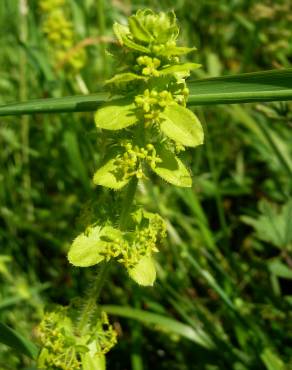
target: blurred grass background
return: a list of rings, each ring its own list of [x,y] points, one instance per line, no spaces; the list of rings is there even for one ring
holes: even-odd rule
[[[108,368],[115,370],[185,370],[190,369],[223,370],[287,370],[292,369],[292,199],[292,163],[291,150],[292,105],[287,103],[270,103],[196,108],[196,112],[205,126],[206,142],[204,146],[187,152],[186,158],[193,175],[193,189],[174,188],[153,177],[153,183],[145,181],[139,186],[138,201],[150,210],[159,212],[167,220],[169,236],[158,257],[159,278],[154,288],[141,288],[130,281],[120,268],[114,269],[103,292],[102,303],[119,305],[124,308],[124,319],[117,312],[111,318],[119,334],[119,343],[108,357]],[[72,268],[67,261],[66,254],[71,241],[86,222],[91,206],[97,207],[104,191],[92,188],[91,177],[99,162],[103,139],[94,127],[92,113],[76,113],[0,118],[0,320],[14,327],[26,336],[34,338],[36,326],[42,316],[44,307],[53,303],[65,305],[74,297],[85,294],[96,270]],[[112,24],[116,21],[125,22],[127,16],[141,7],[149,7],[155,10],[175,10],[181,27],[181,43],[199,48],[189,59],[204,65],[192,78],[224,75],[291,66],[292,56],[292,5],[290,1],[224,0],[174,0],[144,1],[65,0],[64,13],[73,25],[74,39],[63,64],[56,65],[56,56],[44,31],[44,15],[37,0],[0,0],[0,104],[21,100],[45,97],[55,97],[99,91],[105,79],[113,74],[114,65],[109,52],[113,43]],[[0,344],[0,369],[33,369],[30,361]],[[178,336],[171,325],[159,325],[160,316],[174,318],[201,335],[206,345]],[[134,315],[129,306],[159,315],[155,325],[139,312],[139,318],[144,324],[128,318]],[[75,46],[87,56],[81,68],[69,68]]]

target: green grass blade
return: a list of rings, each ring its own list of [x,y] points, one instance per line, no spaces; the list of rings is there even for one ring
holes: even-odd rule
[[[193,81],[188,84],[190,90],[190,94],[188,104],[191,105],[229,104],[240,103],[278,101],[292,100],[292,68],[288,69],[284,69],[250,73],[212,78]]]
[[[0,342],[12,348],[18,352],[24,354],[29,357],[33,359],[36,359],[38,353],[38,349],[36,345],[29,340],[25,338],[14,330],[2,323],[0,323]]]
[[[280,70],[275,70],[220,77],[190,81],[188,85],[190,90],[190,94],[188,103],[190,106],[201,105],[226,104],[272,101],[285,101],[292,100],[292,69],[282,69]],[[74,96],[59,98],[42,99],[20,103],[10,104],[0,107],[0,116],[40,113],[52,113],[90,111],[94,111],[103,103],[108,100],[108,94],[102,93],[98,93],[85,96]]]
[[[94,111],[103,103],[108,100],[108,94],[104,93],[96,93],[96,94],[76,96],[71,96],[59,98],[53,98],[41,99],[33,100],[21,103],[10,104],[0,107],[0,116],[15,115],[29,114],[40,113],[52,113],[75,112],[79,112]]]
[[[195,330],[190,326],[182,323],[172,318],[139,309],[135,309],[128,307],[117,306],[111,305],[101,306],[107,313],[140,321],[141,323],[156,325],[172,333],[174,333],[192,341],[207,349],[214,349],[214,344],[209,336],[203,330],[199,328]]]

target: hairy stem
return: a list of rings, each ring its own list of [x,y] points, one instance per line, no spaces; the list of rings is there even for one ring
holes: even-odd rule
[[[130,214],[131,207],[135,196],[138,181],[136,177],[133,177],[130,182],[126,191],[125,194],[124,198],[122,202],[122,208],[120,218],[120,227],[121,229],[125,229],[127,225],[129,216]]]
[[[103,262],[100,269],[96,280],[92,288],[89,293],[89,297],[82,312],[80,322],[78,327],[78,331],[82,334],[84,331],[87,325],[91,315],[98,302],[100,295],[108,274],[111,264],[110,260],[109,262]],[[131,209],[132,204],[135,196],[138,181],[137,178],[133,178],[130,182],[126,190],[122,203],[122,208],[120,218],[120,225],[121,229],[125,229],[127,225]]]
[[[90,318],[90,316],[94,309],[98,301],[100,296],[101,290],[104,284],[109,270],[110,264],[110,262],[104,262],[101,266],[96,280],[90,292],[89,293],[89,297],[83,310],[78,328],[78,330],[82,333],[86,327]]]

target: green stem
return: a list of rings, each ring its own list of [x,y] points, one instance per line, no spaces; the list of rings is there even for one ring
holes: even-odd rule
[[[125,229],[127,225],[130,212],[135,195],[137,187],[138,179],[135,177],[131,179],[131,180],[126,191],[122,204],[122,208],[120,218],[120,227],[121,229]]]
[[[89,297],[86,303],[81,316],[80,322],[78,326],[78,330],[82,335],[87,325],[91,315],[97,304],[103,287],[107,277],[111,264],[111,262],[103,262],[101,267],[97,278],[94,285],[89,293]],[[122,209],[120,219],[120,228],[125,229],[127,225],[132,205],[135,195],[138,181],[135,176],[130,182],[126,190],[124,198],[122,202]]]
[[[82,313],[80,322],[78,328],[78,330],[82,333],[86,327],[90,318],[90,316],[96,305],[99,299],[101,291],[106,279],[110,266],[110,262],[104,262],[101,267],[97,278],[90,292],[89,298],[87,301]]]

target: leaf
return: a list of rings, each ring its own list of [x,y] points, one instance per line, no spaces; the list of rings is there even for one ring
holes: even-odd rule
[[[180,72],[188,72],[191,70],[197,69],[201,67],[201,64],[193,63],[184,63],[180,64],[172,65],[171,66],[163,68],[164,69],[159,70],[159,74],[162,75],[175,73]]]
[[[203,347],[209,349],[213,349],[215,346],[211,339],[205,331],[200,327],[195,329],[190,326],[180,322],[170,317],[165,316],[143,310],[119,306],[109,305],[107,306],[102,306],[102,310],[103,310],[109,314],[111,314],[136,320],[148,325],[150,324],[155,325],[155,328],[161,328],[166,331],[176,334],[198,344]]]
[[[117,74],[113,77],[105,82],[105,85],[114,84],[118,84],[127,83],[136,80],[145,80],[145,77],[132,73],[128,72],[130,73],[123,73]]]
[[[203,144],[204,136],[203,130],[200,122],[194,113],[188,109],[177,104],[167,106],[161,115],[161,117],[163,120],[160,126],[162,131],[171,139],[186,146],[195,147],[199,145]]]
[[[106,370],[106,360],[104,355],[103,354],[99,355],[96,355],[92,357],[89,353],[85,353],[87,354],[82,355],[82,370]]]
[[[158,53],[163,56],[177,56],[187,54],[193,51],[198,50],[194,47],[191,48],[187,47],[182,47],[174,46],[172,47],[168,47],[162,50],[162,51]]]
[[[145,28],[141,23],[138,18],[139,17],[134,16],[130,16],[128,21],[129,23],[129,27],[132,34],[135,39],[141,42],[149,43],[153,39],[150,33]]]
[[[141,285],[146,286],[153,286],[154,283],[156,278],[156,271],[154,261],[152,257],[150,256],[145,256],[140,259],[140,260],[134,267],[128,270],[130,277],[136,282]]]
[[[39,350],[37,346],[32,342],[29,340],[25,338],[20,334],[6,325],[2,323],[0,323],[0,342],[12,348],[17,351],[17,352],[25,355],[33,359],[36,359]]]
[[[257,72],[234,75],[197,80],[195,81],[188,81],[188,85],[190,92],[188,103],[190,105],[232,104],[241,103],[272,101],[279,101],[292,100],[292,68],[286,69],[272,70]]]
[[[68,253],[68,258],[69,262],[76,266],[81,267],[85,267],[92,266],[101,262],[105,257],[99,253],[105,249],[106,243],[100,238],[105,235],[111,230],[108,229],[114,229],[110,227],[106,227],[102,228],[99,225],[94,227],[89,227],[86,232],[79,235],[73,242]]]
[[[277,259],[278,260],[274,260],[268,263],[268,267],[271,273],[278,277],[285,279],[289,279],[292,280],[292,269],[290,268],[279,260]]]
[[[190,92],[188,102],[188,106],[208,105],[219,104],[228,104],[271,101],[287,101],[292,100],[292,68],[286,69],[274,70],[243,74],[205,79],[200,79],[193,81],[188,81],[188,85]],[[81,112],[94,111],[103,104],[108,101],[109,95],[104,93],[90,94],[92,95],[73,96],[57,98],[51,98],[35,100],[5,105],[0,107],[0,116],[40,113]],[[111,101],[114,102],[118,101],[118,98]]]
[[[279,209],[273,204],[271,204],[266,201],[262,201],[259,206],[261,212],[258,218],[254,218],[247,216],[242,216],[242,221],[250,225],[255,229],[257,238],[264,241],[269,242],[281,249],[287,247],[292,241],[292,198],[288,202]]]
[[[98,128],[110,130],[117,130],[125,128],[132,125],[136,124],[138,121],[137,117],[135,113],[136,107],[134,103],[127,104],[128,100],[119,100],[121,101],[111,102],[97,110],[95,114],[95,123]]]
[[[262,361],[264,364],[267,370],[283,370],[287,369],[285,366],[284,362],[278,356],[271,348],[265,348],[263,352],[262,352],[260,356]]]
[[[174,185],[182,187],[192,187],[192,180],[189,172],[180,159],[174,155],[171,151],[162,147],[158,147],[157,152],[158,156],[162,159],[162,162],[158,164],[153,169],[154,172],[166,181]]]
[[[124,178],[123,174],[119,171],[119,166],[115,164],[115,158],[111,159],[104,165],[95,172],[93,179],[94,184],[97,185],[104,186],[112,189],[117,190],[121,189],[123,187],[129,182],[130,178]]]
[[[149,54],[150,53],[150,49],[136,43],[129,38],[129,28],[126,26],[121,25],[117,23],[115,23],[113,27],[114,32],[118,39],[121,45],[124,45],[131,49],[142,52],[143,53]]]

